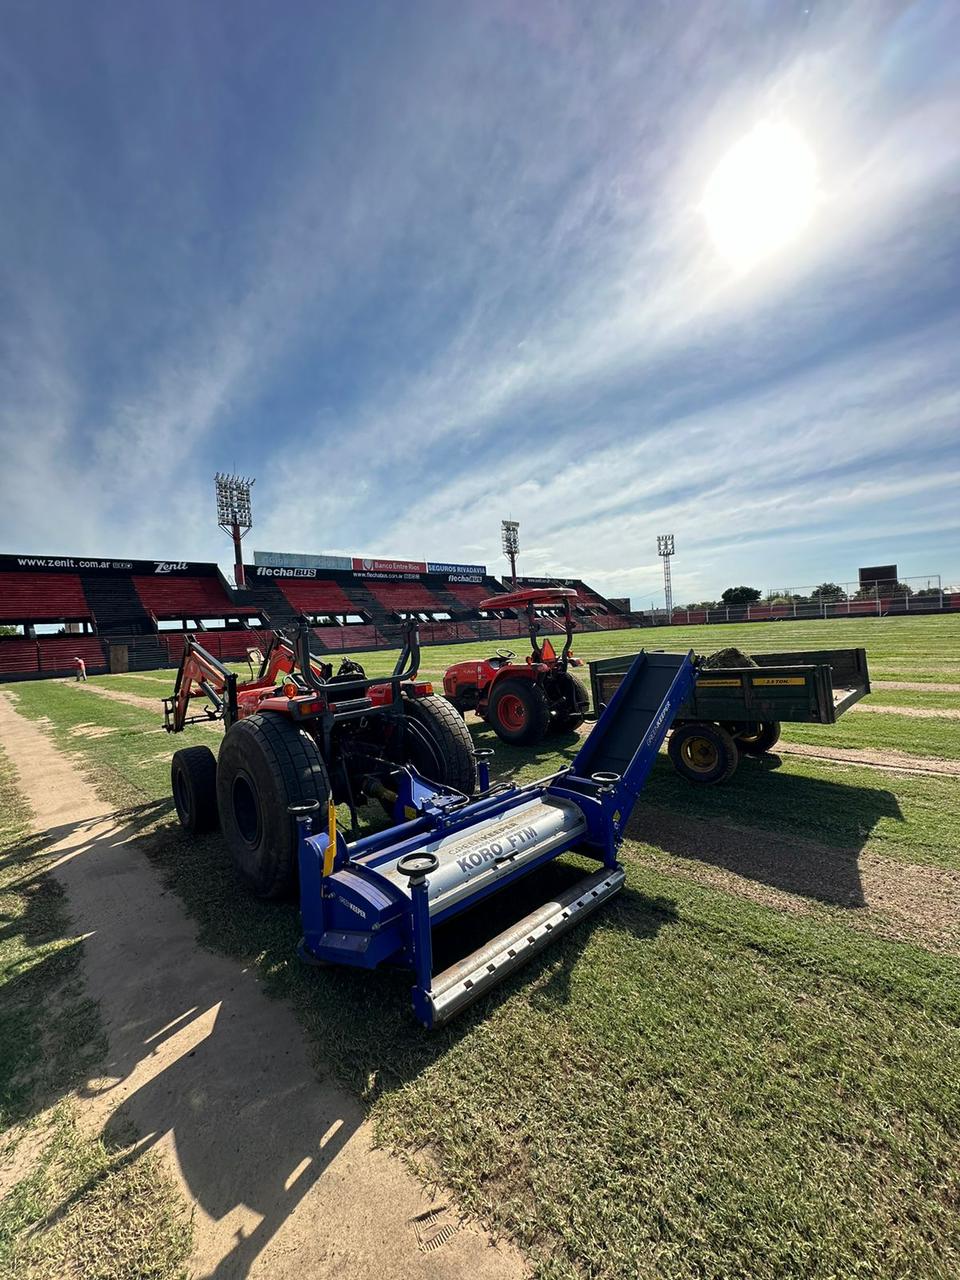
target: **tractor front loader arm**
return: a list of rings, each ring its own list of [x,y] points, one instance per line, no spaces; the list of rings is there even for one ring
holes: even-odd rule
[[[294,673],[302,659],[300,636],[303,636],[304,651],[308,656],[310,669],[316,679],[325,683],[333,674],[332,665],[320,661],[310,654],[309,645],[310,626],[306,619],[301,619],[290,636],[281,632],[275,633],[261,666],[257,679],[258,683],[273,684],[282,676]]]
[[[216,658],[202,647],[193,636],[188,635],[177,674],[173,696],[164,699],[164,727],[169,732],[178,733],[188,724],[209,721],[222,718],[228,728],[237,717],[237,677]],[[201,693],[211,705],[201,715],[188,716],[188,710],[191,698]]]

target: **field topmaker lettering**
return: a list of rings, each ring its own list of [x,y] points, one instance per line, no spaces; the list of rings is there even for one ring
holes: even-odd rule
[[[537,833],[534,827],[528,827],[508,836],[505,841],[495,841],[490,844],[457,859],[458,867],[465,872],[477,868],[488,862],[507,856],[537,838]]]

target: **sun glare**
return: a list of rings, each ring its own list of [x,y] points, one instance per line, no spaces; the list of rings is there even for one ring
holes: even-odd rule
[[[719,163],[706,186],[701,208],[718,251],[735,267],[745,270],[795,239],[813,216],[817,192],[817,166],[814,154],[796,129],[781,123],[761,123],[735,145]]]

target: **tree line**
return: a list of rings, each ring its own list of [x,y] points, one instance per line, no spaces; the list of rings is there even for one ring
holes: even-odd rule
[[[795,603],[833,603],[851,600],[876,599],[877,589],[873,584],[864,585],[849,595],[840,585],[832,582],[826,582],[819,585],[806,595],[775,589],[764,594],[760,589],[744,585],[730,587],[723,591],[719,600],[694,602],[678,607],[692,611],[712,610],[758,603],[776,605],[787,605]],[[879,584],[881,597],[891,595],[924,598],[939,597],[939,588],[927,587],[915,592],[907,583],[899,582]]]

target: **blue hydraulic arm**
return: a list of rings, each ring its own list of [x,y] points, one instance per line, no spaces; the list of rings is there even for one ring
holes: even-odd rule
[[[640,652],[575,758],[570,771],[547,789],[549,793],[575,799],[587,813],[592,841],[604,845],[606,865],[613,865],[626,823],[652,769],[658,753],[678,711],[692,691],[697,673],[693,651],[684,655]]]

